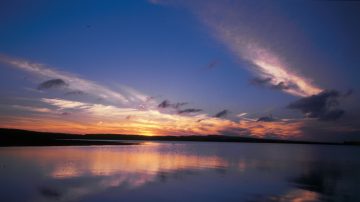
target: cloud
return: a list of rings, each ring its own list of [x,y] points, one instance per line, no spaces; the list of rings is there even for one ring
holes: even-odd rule
[[[245,113],[240,113],[235,116],[239,117],[243,117],[247,115],[249,113],[243,112]]]
[[[12,105],[12,107],[17,109],[29,111],[36,112],[45,113],[49,113],[53,111],[47,108],[41,107],[26,106],[20,105]]]
[[[33,115],[16,116],[0,115],[0,127],[8,127],[42,131],[49,131],[79,133],[114,133],[152,135],[207,135],[211,134],[218,135],[242,135],[258,137],[268,137],[269,133],[273,136],[290,138],[299,135],[299,128],[302,122],[296,121],[285,121],[281,120],[274,122],[259,122],[246,120],[242,120],[238,122],[230,120],[213,117],[207,114],[199,113],[202,110],[190,108],[182,110],[181,113],[162,113],[161,111],[152,109],[146,110],[139,110],[135,108],[118,107],[118,106],[69,100],[58,98],[42,98],[41,102],[47,104],[41,109],[26,108],[30,110],[39,110],[44,113]],[[185,116],[186,113],[193,113],[192,116]],[[23,111],[25,108],[19,106]],[[46,113],[51,111],[56,113]]]
[[[269,6],[247,3],[232,1],[183,1],[171,0],[166,2],[176,5],[179,5],[188,9],[198,17],[202,23],[209,27],[213,35],[220,41],[225,44],[234,55],[242,62],[246,63],[246,67],[259,78],[264,79],[269,79],[267,84],[294,96],[306,97],[320,93],[323,89],[317,86],[307,77],[300,74],[299,69],[303,67],[297,67],[293,64],[288,64],[287,58],[281,55],[270,45],[275,42],[267,40],[271,37],[264,34],[266,30],[263,25],[272,23],[264,23],[264,21],[274,20],[275,24],[280,28],[287,28],[291,27],[291,23],[275,17],[266,14],[272,13],[267,10]],[[268,34],[279,33],[286,36],[286,31],[275,30],[275,32]],[[158,4],[165,5],[162,1],[154,1],[153,4]],[[257,11],[265,13],[261,15],[254,15]]]
[[[72,116],[62,117],[61,122],[64,119],[72,119],[71,124],[79,123],[86,128],[88,133],[91,131],[101,131],[115,133],[147,134],[168,135],[207,134],[219,134],[219,130],[224,128],[230,122],[226,120],[214,119],[205,114],[195,114],[192,116],[182,116],[182,114],[200,112],[202,109],[185,109],[175,114],[169,114],[154,110],[147,110],[143,111],[132,108],[124,108],[111,105],[95,104],[83,102],[60,99],[43,98],[42,102],[46,103],[55,107],[58,112],[72,112]],[[46,117],[44,121],[49,121],[54,117]],[[201,124],[197,122],[198,119],[205,119]],[[41,126],[34,124],[28,127],[41,127]],[[96,124],[100,122],[101,120],[102,124],[100,128]],[[77,118],[81,116],[81,120]],[[19,119],[17,122],[21,122]],[[63,130],[67,128],[62,128]]]
[[[75,101],[63,99],[55,98],[42,98],[41,101],[50,105],[57,107],[57,111],[70,113],[77,116],[82,118],[78,121],[84,121],[86,122],[90,120],[97,119],[102,119],[108,121],[120,119],[123,119],[130,115],[137,113],[138,114],[144,114],[147,112],[140,111],[134,108],[119,107],[112,105],[96,104],[85,102]]]
[[[179,109],[178,114],[191,113],[201,112],[203,110],[201,109],[190,108],[186,109],[180,110]]]
[[[258,85],[268,85],[271,81],[273,79],[269,78],[260,78],[256,77],[258,78],[253,78],[250,82],[251,84]]]
[[[92,104],[89,103],[80,102],[76,101],[73,101],[61,99],[43,98],[41,100],[46,103],[59,107],[60,109],[73,108],[86,108]]]
[[[273,122],[277,120],[273,118],[271,114],[270,116],[265,116],[261,117],[256,120],[258,122]]]
[[[304,124],[303,120],[297,121],[291,121],[281,120],[269,122],[248,120],[241,120],[237,126],[237,127],[244,128],[248,130],[251,136],[257,137],[259,138],[266,137],[275,138],[273,137],[285,139],[296,138],[301,137],[303,134],[301,130]]]
[[[191,109],[193,108],[185,109],[181,109],[181,107],[188,104],[189,103],[185,102],[171,103],[171,102],[167,100],[163,100],[159,105],[158,103],[158,108],[161,109],[170,109],[170,112],[173,113],[182,114],[189,113],[193,113],[203,111],[200,109]]]
[[[219,118],[226,116],[229,112],[228,110],[223,110],[219,112],[214,115],[214,117]]]
[[[167,100],[165,100],[161,102],[158,106],[158,108],[166,108],[171,107],[171,105],[169,101]]]
[[[250,81],[250,83],[256,85],[264,87],[267,87],[272,89],[284,91],[285,90],[295,89],[299,87],[294,83],[289,83],[291,82],[286,83],[282,81],[278,83],[274,82],[272,78],[268,77],[269,78],[255,78]]]
[[[287,106],[289,109],[293,109],[301,111],[307,118],[316,118],[322,121],[333,121],[338,119],[346,112],[339,108],[339,103],[338,99],[341,95],[337,91],[333,90],[327,90],[315,95],[314,95],[300,99],[291,103]]]
[[[88,94],[96,96],[109,102],[126,105],[133,105],[144,102],[147,96],[133,89],[127,87],[123,87],[124,92],[122,93],[96,83],[92,81],[81,78],[78,76],[65,72],[56,70],[56,69],[43,64],[38,63],[34,63],[26,60],[9,57],[10,56],[0,55],[0,62],[8,64],[21,70],[29,72],[37,76],[51,80],[54,80],[49,83],[56,83],[60,84],[65,83],[67,84],[67,88],[72,91],[81,91]]]
[[[171,104],[169,100],[163,100],[159,105],[158,103],[158,108],[169,108],[178,109],[183,106],[189,104],[186,102],[182,102],[172,103]]]
[[[39,84],[38,87],[39,90],[54,89],[63,88],[68,86],[68,85],[64,80],[60,79],[51,79],[46,81],[45,81]]]
[[[316,94],[323,90],[312,84],[310,80],[298,75],[289,69],[285,68],[286,65],[282,63],[278,57],[269,51],[264,49],[259,48],[255,46],[248,50],[251,56],[249,60],[256,66],[255,71],[259,76],[261,78],[266,80],[265,84],[272,88],[281,90],[287,93],[297,96],[304,97]]]

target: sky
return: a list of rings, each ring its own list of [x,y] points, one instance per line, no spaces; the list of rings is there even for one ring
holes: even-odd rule
[[[107,133],[153,135],[222,135],[269,138],[326,141],[360,140],[360,109],[359,104],[360,76],[360,2],[324,1],[260,1],[202,0],[182,1],[175,0],[103,1],[50,1],[4,0],[0,9],[0,127],[81,134],[94,133]]]

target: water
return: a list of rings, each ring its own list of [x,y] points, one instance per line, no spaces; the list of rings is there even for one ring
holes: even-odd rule
[[[224,143],[166,142],[150,142],[143,145],[115,146],[61,147],[22,147],[0,148],[0,201],[8,202],[37,201],[185,201],[295,201],[360,201],[360,147],[347,146],[305,145],[285,144]]]

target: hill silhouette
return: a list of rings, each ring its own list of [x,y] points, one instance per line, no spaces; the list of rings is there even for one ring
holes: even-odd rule
[[[0,146],[70,146],[75,145],[79,146],[98,145],[123,145],[140,144],[138,143],[128,142],[132,140],[153,141],[186,141],[209,142],[233,142],[256,143],[275,143],[298,144],[318,144],[341,145],[359,145],[359,142],[345,142],[341,143],[323,142],[298,141],[290,140],[268,139],[263,139],[247,137],[224,136],[220,135],[211,135],[201,136],[197,135],[181,136],[148,136],[124,134],[88,134],[82,135],[62,133],[42,132],[31,131],[27,130],[13,129],[0,128]]]

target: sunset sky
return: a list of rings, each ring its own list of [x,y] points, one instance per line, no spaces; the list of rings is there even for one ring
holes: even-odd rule
[[[9,0],[1,3],[0,14],[0,127],[83,134],[88,133],[115,133],[151,135],[223,135],[289,139],[333,141],[360,140],[360,2],[322,1],[254,1],[202,0],[86,1]]]

